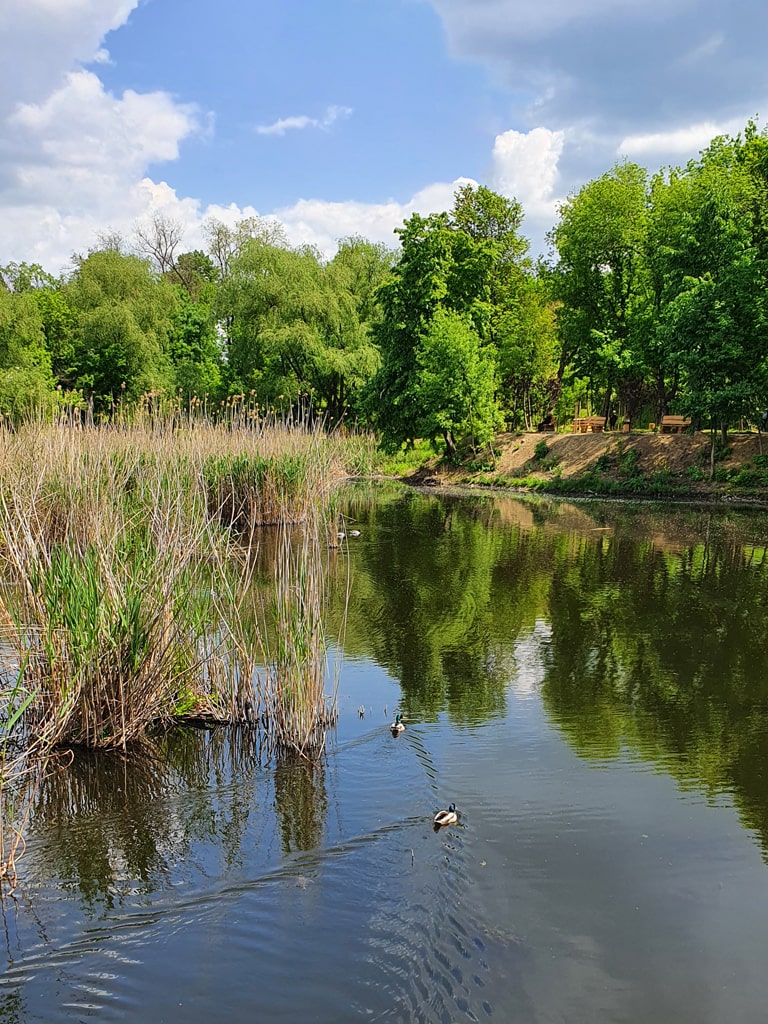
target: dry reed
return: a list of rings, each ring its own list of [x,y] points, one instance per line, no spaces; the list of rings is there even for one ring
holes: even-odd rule
[[[263,692],[264,710],[269,740],[278,751],[290,751],[315,761],[323,750],[327,729],[335,724],[337,712],[336,695],[337,679],[334,673],[332,693],[326,697],[327,645],[324,627],[326,536],[325,520],[316,516],[292,531],[285,522],[280,526],[274,572],[274,647],[265,651],[268,667]]]
[[[335,716],[335,695],[325,696],[324,577],[327,529],[324,509],[334,485],[348,473],[337,446],[321,430],[290,422],[236,421],[214,424],[187,416],[170,421],[147,414],[135,424],[85,428],[69,422],[23,427],[15,434],[0,432],[0,642],[13,653],[0,686],[0,723],[6,730],[0,762],[0,800],[24,790],[14,786],[38,756],[39,764],[57,747],[125,748],[151,725],[187,718],[266,725],[272,748],[317,758]],[[274,575],[275,648],[264,640],[268,630],[252,590],[258,525],[279,520],[281,540]],[[0,864],[12,865],[26,811],[18,803],[5,815],[6,835],[0,834]],[[16,714],[9,693],[24,695],[25,706]],[[8,742],[11,733],[21,738],[17,757]],[[298,544],[288,525],[302,522]]]

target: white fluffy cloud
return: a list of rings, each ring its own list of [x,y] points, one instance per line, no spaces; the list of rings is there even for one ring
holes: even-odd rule
[[[726,19],[720,0],[545,0],[533,5],[510,0],[428,0],[441,17],[454,54],[484,63],[512,92],[518,107],[510,119],[530,130],[500,132],[489,158],[488,185],[521,201],[526,213],[524,230],[540,252],[544,232],[553,225],[559,196],[609,167],[617,155],[663,163],[680,162],[706,145],[713,134],[738,131],[768,95],[768,73],[762,42],[768,29],[768,7],[763,0],[733,0]],[[34,260],[53,270],[65,265],[72,251],[88,248],[99,231],[116,230],[130,235],[133,224],[158,210],[183,222],[189,230],[184,245],[200,245],[200,223],[210,215],[232,222],[258,211],[233,205],[207,207],[148,176],[156,163],[176,160],[183,142],[206,128],[205,113],[163,92],[110,94],[94,71],[108,60],[109,32],[124,24],[141,0],[0,0],[0,264],[11,259]],[[425,186],[415,194],[377,203],[332,202],[310,197],[266,214],[281,219],[292,243],[311,243],[331,254],[338,238],[356,233],[394,245],[393,229],[412,213],[447,209],[462,179]],[[299,114],[255,127],[264,136],[328,127],[352,113],[349,107],[330,107],[317,116]]]
[[[130,236],[135,224],[159,211],[185,225],[185,248],[202,246],[201,223],[210,216],[231,224],[244,217],[266,215],[281,221],[292,244],[311,244],[331,256],[340,238],[356,234],[395,246],[394,229],[415,212],[426,214],[450,208],[456,190],[471,179],[429,184],[412,196],[378,203],[334,202],[308,198],[270,212],[235,205],[203,207],[195,198],[179,196],[166,182],[155,182],[145,174],[152,162],[176,160],[181,142],[202,127],[200,112],[160,92],[141,94],[128,90],[121,97],[109,94],[93,71],[71,71],[60,86],[39,103],[20,103],[6,121],[12,144],[5,154],[5,185],[0,177],[0,204],[5,228],[0,242],[0,264],[12,259],[38,262],[52,271],[66,266],[73,251],[84,251],[106,229]],[[541,235],[551,223],[554,183],[563,136],[538,128],[527,134],[511,131],[497,137],[492,157],[492,186],[521,200],[528,214],[526,229],[537,240],[537,224],[541,222]]]
[[[294,205],[276,210],[274,214],[284,225],[291,242],[317,245],[324,253],[333,254],[338,238],[356,234],[392,245],[396,243],[393,230],[414,213],[426,214],[450,209],[457,188],[467,183],[476,184],[472,179],[462,177],[451,182],[430,184],[402,203],[391,199],[382,203],[328,202],[317,199],[300,201]],[[493,148],[490,187],[521,202],[525,212],[524,233],[530,238],[534,255],[544,250],[544,234],[553,226],[560,197],[557,193],[558,163],[564,144],[564,134],[539,127],[527,133],[511,130],[497,135]]]
[[[152,165],[177,159],[183,142],[206,127],[203,112],[163,92],[111,94],[87,63],[96,66],[109,59],[104,44],[108,32],[124,23],[139,0],[6,0],[0,8],[0,97],[0,213],[4,226],[0,241],[0,264],[13,260],[34,261],[55,272],[67,265],[73,251],[85,251],[101,232],[116,231],[130,237],[134,225],[158,211],[181,222],[186,228],[185,247],[202,246],[201,225],[206,217],[214,216],[228,223],[259,214],[281,220],[292,244],[312,244],[331,256],[340,238],[357,234],[395,246],[394,229],[415,212],[425,214],[450,208],[456,189],[470,179],[431,183],[412,195],[377,203],[331,202],[311,197],[270,212],[235,205],[203,207],[196,198],[179,196],[167,182],[152,180],[148,173]],[[526,133],[509,131],[498,136],[491,157],[491,185],[521,200],[528,214],[526,229],[535,237],[538,220],[550,227],[562,134],[538,128]],[[326,128],[352,111],[345,107],[330,107],[318,118],[301,115],[261,126],[262,135],[306,128]]]
[[[180,141],[198,127],[195,107],[177,104],[168,94],[160,92],[141,94],[128,90],[119,98],[107,93],[94,73],[82,70],[69,74],[63,87],[55,91],[41,104],[21,104],[8,120],[12,129],[18,129],[21,140],[36,148],[47,165],[24,169],[23,176],[27,185],[33,185],[38,174],[46,180],[47,189],[63,183],[68,189],[67,195],[72,199],[71,187],[78,188],[78,177],[84,171],[90,188],[94,175],[121,176],[131,179],[150,162],[177,159]]]
[[[4,0],[0,6],[0,118],[11,111],[17,102],[41,102],[56,88],[60,86],[66,74],[79,65],[104,60],[103,41],[108,32],[124,24],[140,0]]]
[[[525,213],[524,232],[531,240],[533,253],[537,254],[544,249],[544,234],[554,225],[561,196],[557,195],[558,167],[565,140],[564,133],[537,127],[526,133],[510,130],[497,136],[494,144],[492,182],[494,189],[521,202]]]
[[[393,230],[414,213],[425,215],[450,208],[456,190],[472,179],[460,178],[450,183],[437,183],[429,185],[404,202],[391,199],[381,203],[329,202],[317,199],[299,201],[294,205],[275,210],[274,214],[283,224],[292,244],[313,244],[329,256],[334,253],[338,239],[354,235],[359,235],[394,247],[397,241]]]
[[[136,218],[155,208],[158,199],[144,177],[150,163],[176,159],[181,141],[199,128],[198,112],[191,106],[180,105],[163,92],[139,94],[129,90],[119,97],[106,92],[98,78],[88,70],[70,71],[63,83],[41,103],[21,103],[6,120],[7,131],[0,182],[0,208],[3,212],[4,228],[0,260],[32,259],[45,265],[61,266],[73,251],[88,247],[97,232],[108,227],[125,231]]]
[[[123,230],[157,202],[156,187],[144,179],[150,162],[177,158],[181,141],[199,128],[199,113],[162,92],[139,94],[129,90],[117,97],[107,92],[96,75],[82,67],[89,62],[102,63],[109,58],[102,44],[109,31],[123,25],[140,0],[5,0],[0,7],[0,211],[3,222],[0,262],[16,259],[33,260],[55,270],[65,264],[73,250],[85,249],[98,232],[113,227]]]
[[[739,119],[717,124],[713,122],[704,122],[683,127],[674,130],[633,135],[629,135],[622,139],[618,146],[618,154],[640,160],[651,157],[678,155],[683,156],[697,153],[706,147],[713,138],[719,135],[734,134],[744,127],[744,121]]]

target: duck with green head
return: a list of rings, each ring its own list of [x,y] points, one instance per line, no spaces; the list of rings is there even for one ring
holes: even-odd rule
[[[405,729],[405,725],[402,721],[402,717],[401,713],[397,713],[395,720],[390,724],[390,730],[393,736],[397,736]]]
[[[436,831],[445,826],[457,823],[458,819],[458,813],[455,804],[451,803],[448,809],[439,811],[435,816],[434,821],[434,827]]]

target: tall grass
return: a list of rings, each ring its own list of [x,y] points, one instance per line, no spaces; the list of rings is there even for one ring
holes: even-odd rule
[[[69,423],[21,428],[16,434],[0,433],[0,643],[9,655],[0,686],[0,736],[24,735],[26,756],[15,757],[6,742],[0,763],[0,799],[5,799],[30,763],[30,752],[44,757],[57,748],[78,745],[96,749],[125,748],[154,727],[187,717],[265,726],[272,747],[315,758],[323,747],[325,732],[335,719],[335,694],[324,694],[326,667],[323,615],[328,526],[325,509],[335,485],[349,473],[343,450],[320,430],[286,422],[213,424],[188,418],[169,422],[149,415],[136,424],[78,429]],[[259,551],[258,527],[279,522],[272,602],[255,601],[252,578]],[[10,863],[8,841],[0,835],[0,862]],[[273,627],[265,621],[268,606],[274,617]]]
[[[108,445],[102,435],[87,438],[78,452],[71,437],[60,437],[60,446],[50,446],[50,437],[26,439],[39,442],[33,467],[11,451],[0,476],[0,552],[6,565],[0,597],[0,624],[23,669],[25,682],[36,694],[26,714],[45,748],[69,743],[94,747],[122,747],[142,733],[150,722],[173,715],[174,701],[195,669],[197,602],[187,597],[202,592],[205,544],[215,541],[185,461],[150,458],[142,450]]]
[[[318,458],[319,452],[306,451],[269,456],[242,454],[207,457],[203,465],[209,512],[220,519],[223,525],[236,528],[240,534],[252,532],[256,527],[276,524],[285,519],[296,522],[304,521],[316,499],[317,488],[322,486],[326,477],[322,460]]]
[[[297,531],[291,531],[284,522],[280,527],[277,557],[275,561],[273,610],[275,627],[273,649],[265,651],[268,665],[264,689],[265,716],[270,740],[280,750],[289,750],[315,759],[324,745],[327,729],[335,723],[337,678],[332,679],[333,693],[325,695],[327,643],[324,628],[325,583],[324,560],[328,557],[324,525],[315,516]]]

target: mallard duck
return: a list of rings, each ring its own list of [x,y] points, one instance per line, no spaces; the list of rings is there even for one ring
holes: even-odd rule
[[[396,736],[403,731],[404,731],[405,727],[404,723],[402,721],[402,717],[401,713],[397,713],[395,720],[390,724],[390,730],[393,736]]]
[[[447,825],[454,824],[458,821],[458,814],[454,803],[451,803],[448,809],[439,811],[435,816],[434,821],[435,830]]]

